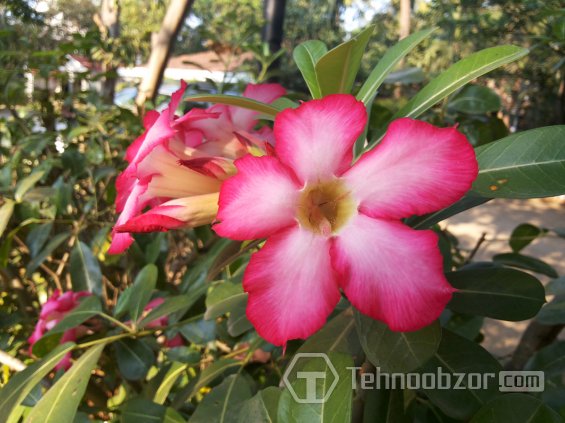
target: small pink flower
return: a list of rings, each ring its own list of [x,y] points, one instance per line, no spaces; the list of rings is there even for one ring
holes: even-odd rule
[[[129,165],[118,177],[116,183],[117,192],[116,209],[121,213],[114,228],[109,254],[121,253],[133,243],[132,232],[164,231],[182,227],[193,227],[211,223],[216,214],[218,195],[221,182],[236,171],[233,160],[246,154],[254,148],[263,151],[266,143],[273,139],[270,128],[252,131],[257,122],[257,113],[231,106],[214,106],[206,110],[193,109],[182,117],[174,115],[186,88],[186,83],[182,82],[181,88],[172,95],[170,105],[161,113],[152,110],[146,114],[144,121],[146,132],[132,143],[125,154]],[[285,94],[284,88],[277,84],[266,84],[258,85],[248,84],[244,96],[268,103]],[[149,212],[143,213],[146,207],[150,207]]]
[[[92,295],[86,291],[75,292],[69,291],[61,295],[60,291],[56,290],[43,306],[40,313],[39,319],[32,334],[28,339],[30,345],[29,352],[32,353],[33,346],[43,335],[54,327],[72,310],[78,305],[81,298]],[[60,341],[61,344],[70,341],[74,342],[80,336],[86,332],[86,327],[80,326],[64,332]],[[71,365],[71,354],[67,353],[55,368],[57,369],[68,369]]]
[[[414,230],[403,224],[401,219],[435,211],[451,204],[462,197],[477,176],[478,168],[473,149],[464,136],[454,128],[437,128],[430,124],[406,118],[393,121],[382,142],[352,165],[352,146],[363,131],[367,118],[365,107],[352,96],[338,94],[304,103],[296,109],[288,109],[277,115],[274,128],[276,156],[244,157],[234,162],[239,172],[224,183],[220,191],[218,221],[214,228],[219,235],[238,240],[268,238],[263,248],[252,256],[244,276],[243,288],[249,294],[247,316],[262,337],[273,344],[284,345],[289,339],[306,338],[322,327],[339,300],[341,289],[353,305],[364,314],[384,322],[394,331],[413,331],[432,323],[441,313],[454,291],[444,277],[437,236],[432,230]]]

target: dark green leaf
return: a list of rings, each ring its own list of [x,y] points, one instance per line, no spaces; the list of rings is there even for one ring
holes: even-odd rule
[[[52,221],[47,223],[41,224],[36,226],[31,230],[26,239],[26,244],[30,250],[30,254],[31,258],[35,258],[47,241],[51,232],[53,225]]]
[[[217,94],[199,94],[185,97],[184,101],[205,102],[209,102],[223,104],[240,107],[247,109],[256,111],[266,115],[274,117],[280,110],[272,105],[267,104],[245,97]]]
[[[311,381],[310,377],[301,377],[297,374],[290,378],[288,373],[295,373],[294,359],[289,365],[284,378],[286,388],[280,397],[278,409],[278,422],[306,422],[310,423],[331,421],[338,422],[350,422],[352,413],[352,374],[353,360],[349,356],[338,353],[330,353],[325,357],[294,357],[301,361],[305,359],[306,363],[300,366],[301,371],[318,373],[324,377],[315,377],[315,393],[306,388]],[[312,399],[321,400],[325,398],[324,402],[310,403],[301,403],[296,400],[303,401]],[[288,385],[287,380],[292,380],[290,388]],[[296,397],[295,399],[291,393],[291,388]],[[331,363],[326,362],[328,358]]]
[[[163,316],[167,316],[182,310],[188,310],[205,292],[207,288],[205,285],[188,294],[177,295],[165,298],[164,302],[150,311],[139,323],[139,327],[143,327],[149,323]]]
[[[244,401],[249,400],[252,396],[252,392],[248,382],[245,378],[239,374],[229,376],[218,386],[213,389],[200,403],[189,421],[191,423],[224,423],[237,422],[239,413]]]
[[[494,399],[479,410],[471,419],[470,423],[536,423],[562,423],[563,419],[559,415],[540,400],[531,395],[520,393],[510,393]]]
[[[47,334],[60,333],[84,323],[85,321],[98,314],[103,310],[99,298],[95,296],[89,296],[81,299],[79,305],[65,315],[65,317],[52,329]]]
[[[192,398],[202,387],[208,385],[229,369],[241,366],[241,362],[233,359],[222,359],[213,363],[200,373],[197,380],[196,378],[192,384],[191,384],[189,393],[188,394],[188,398]]]
[[[319,59],[327,53],[327,47],[323,42],[316,40],[310,40],[300,44],[293,50],[293,58],[303,77],[309,89],[311,94],[314,99],[323,97],[318,83],[315,67]]]
[[[32,410],[26,419],[26,423],[54,423],[69,422],[73,421],[75,414],[84,394],[92,372],[106,344],[101,344],[87,350],[57,382],[52,386],[38,403]]]
[[[23,370],[13,375],[5,386],[0,391],[0,409],[4,418],[8,419],[12,413],[23,400],[31,391],[59,362],[64,356],[74,348],[75,343],[66,343],[58,346],[54,349],[41,360],[34,363]]]
[[[339,93],[350,93],[361,63],[362,57],[370,37],[374,29],[372,24],[357,35],[346,42],[339,45],[331,50],[318,60],[315,69],[322,96]]]
[[[565,341],[558,341],[547,346],[537,352],[528,362],[524,370],[532,370],[543,371],[546,378],[556,375],[563,375],[565,371]]]
[[[63,242],[67,240],[70,235],[70,232],[64,232],[58,234],[51,239],[47,244],[28,264],[26,268],[26,274],[29,275],[33,273],[45,260],[48,256],[52,254],[55,249],[60,246]]]
[[[144,379],[148,371],[155,362],[155,355],[153,351],[146,343],[141,340],[133,339],[125,339],[115,343],[116,355],[117,363],[121,373],[126,379],[135,381]]]
[[[510,238],[509,244],[515,254],[519,252],[528,245],[539,236],[544,232],[538,227],[528,223],[524,223],[516,227],[513,231]]]
[[[545,286],[546,292],[547,294],[552,295],[565,295],[565,276],[562,276],[558,278],[551,281]]]
[[[523,269],[546,275],[553,278],[557,278],[559,276],[554,268],[548,264],[537,258],[515,253],[504,253],[493,256],[493,262]]]
[[[387,325],[381,322],[374,320],[355,311],[355,319],[360,341],[369,361],[384,372],[392,373],[399,372],[409,372],[421,366],[436,353],[441,339],[441,328],[438,321],[420,330],[412,332],[395,332],[389,329]]]
[[[461,313],[489,317],[502,320],[517,321],[524,320],[535,316],[545,302],[545,291],[542,284],[532,275],[512,269],[502,268],[486,268],[484,269],[466,269],[446,274],[447,279],[457,289],[447,307],[452,310]]]
[[[205,319],[213,319],[231,311],[233,309],[247,302],[247,294],[243,292],[241,284],[229,282],[225,282],[218,285],[210,291],[206,299],[206,305],[207,309],[205,315]]]
[[[565,193],[565,149],[562,142],[565,137],[565,126],[548,126],[518,133],[477,148],[476,153],[480,171],[478,176],[473,185],[473,190],[483,196],[499,198],[532,198],[554,196]]]
[[[386,77],[392,70],[395,66],[400,61],[422,41],[438,28],[430,28],[415,33],[401,40],[387,51],[373,70],[357,94],[357,99],[368,105],[372,102],[380,86]]]
[[[540,323],[548,325],[565,324],[565,296],[556,296],[555,298],[541,309],[537,317],[537,319]]]
[[[233,337],[237,337],[241,335],[249,330],[253,328],[253,326],[246,316],[247,300],[243,303],[237,307],[232,309],[229,316],[227,324],[228,333]]]
[[[216,335],[216,322],[212,320],[198,320],[200,321],[188,323],[180,327],[179,330],[184,337],[193,343],[200,345],[206,344],[214,339]]]
[[[243,423],[259,422],[264,423],[277,423],[277,414],[278,406],[282,390],[272,386],[260,391],[253,397],[244,402],[239,413],[238,422]]]
[[[75,291],[88,291],[98,296],[102,296],[102,273],[98,261],[94,256],[89,247],[81,241],[77,240],[70,257],[70,270],[72,286]]]
[[[441,384],[436,385],[436,389],[422,389],[429,399],[447,415],[456,419],[467,420],[489,400],[498,394],[498,372],[502,370],[500,363],[485,350],[474,342],[458,336],[444,329],[443,331],[441,343],[434,357],[420,369],[420,373],[433,373]],[[451,389],[439,389],[443,385],[447,386],[447,380],[451,380]],[[458,389],[453,389],[458,381],[461,382]],[[476,375],[471,378],[467,375],[472,373]],[[464,375],[460,380],[459,374]],[[477,381],[478,376],[481,380]]]
[[[167,408],[159,404],[157,404],[145,398],[136,397],[124,403],[121,407],[121,423],[163,423],[165,420],[165,416]]]
[[[133,322],[136,322],[143,312],[150,299],[156,284],[158,275],[158,270],[156,266],[152,264],[148,264],[139,272],[132,285],[122,292],[116,306],[115,312],[115,316],[121,316],[128,312],[130,317]]]
[[[27,191],[28,191],[42,178],[45,173],[44,171],[36,171],[23,179],[19,181],[16,187],[15,194],[14,194],[16,202],[22,202],[23,198]]]
[[[483,114],[491,112],[496,112],[500,109],[501,105],[500,97],[490,89],[486,87],[478,85],[470,85],[465,87],[450,100],[448,104],[449,108],[459,112],[471,114]]]

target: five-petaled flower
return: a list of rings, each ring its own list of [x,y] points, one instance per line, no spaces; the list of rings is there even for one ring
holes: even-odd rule
[[[267,127],[254,131],[257,122],[257,112],[230,106],[217,105],[205,110],[193,109],[179,118],[175,113],[187,85],[183,81],[179,90],[172,94],[169,106],[161,113],[152,110],[146,114],[144,121],[146,132],[132,143],[126,153],[127,167],[118,177],[116,183],[117,192],[116,209],[121,213],[114,228],[109,253],[114,254],[121,253],[131,245],[133,239],[130,233],[160,231],[185,227],[193,227],[211,223],[216,216],[219,191],[222,181],[236,172],[232,161],[254,150],[262,153],[272,139],[272,131]],[[278,84],[249,84],[242,95],[268,104],[286,93],[285,89]],[[147,212],[142,213],[146,207],[151,207]]]
[[[75,292],[69,291],[61,295],[60,290],[55,290],[42,307],[38,321],[32,334],[28,340],[30,347],[29,351],[31,355],[33,346],[45,333],[52,329],[71,311],[78,306],[80,298],[92,295],[86,291]],[[79,337],[87,333],[87,329],[85,326],[80,325],[64,332],[59,343],[74,341]],[[68,369],[71,365],[71,354],[69,351],[54,368],[59,369]]]
[[[289,339],[306,338],[322,327],[340,299],[340,289],[360,312],[385,323],[394,331],[414,331],[436,320],[455,291],[445,279],[437,236],[432,230],[414,230],[403,224],[402,219],[435,211],[451,204],[462,197],[477,176],[478,168],[473,149],[464,136],[454,128],[439,128],[427,123],[405,118],[392,121],[382,142],[352,165],[352,146],[364,129],[368,117],[363,104],[350,95],[337,94],[304,103],[296,109],[287,109],[276,116],[274,128],[275,155],[259,157],[246,156],[234,162],[239,173],[223,182],[219,199],[218,224],[213,227],[219,235],[238,240],[267,238],[264,248],[252,255],[244,276],[243,286],[248,295],[247,316],[264,339],[276,345],[284,345]]]

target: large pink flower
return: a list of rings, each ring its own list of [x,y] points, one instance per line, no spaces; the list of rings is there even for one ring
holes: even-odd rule
[[[182,81],[181,88],[172,95],[170,105],[161,113],[150,111],[144,118],[145,133],[133,142],[126,152],[126,159],[130,165],[118,176],[116,184],[117,189],[116,210],[121,213],[116,223],[109,253],[114,254],[121,253],[133,243],[132,232],[162,231],[182,227],[193,227],[213,222],[217,211],[218,194],[221,182],[236,171],[232,161],[254,150],[264,151],[266,142],[271,141],[272,135],[269,128],[253,131],[258,122],[257,113],[230,106],[214,106],[206,110],[194,109],[179,118],[175,113],[187,85]],[[249,84],[244,92],[244,96],[268,103],[285,94],[284,88],[277,84]],[[149,211],[142,213],[149,206]]]
[[[264,247],[252,256],[244,276],[243,287],[249,294],[247,316],[263,338],[276,345],[284,345],[289,339],[306,338],[322,327],[340,298],[340,288],[353,305],[364,314],[386,323],[394,331],[410,331],[420,329],[437,319],[452,295],[453,289],[444,278],[437,234],[429,230],[414,230],[403,224],[400,219],[437,210],[455,202],[469,189],[478,172],[474,151],[464,136],[454,128],[438,128],[427,123],[405,118],[392,122],[382,142],[352,165],[352,146],[364,129],[367,118],[363,104],[350,95],[331,95],[282,112],[275,119],[276,156],[244,157],[234,162],[239,172],[224,182],[220,193],[218,219],[220,223],[213,227],[219,235],[239,240],[268,237]]]
[[[92,295],[86,291],[75,292],[69,291],[61,295],[60,291],[56,290],[43,306],[40,313],[39,319],[32,334],[28,339],[30,346],[30,355],[34,345],[43,335],[54,327],[72,310],[78,305],[81,298]],[[86,327],[80,326],[75,328],[65,331],[62,336],[60,343],[74,341],[80,336],[86,333]],[[57,369],[68,369],[71,365],[71,354],[67,353],[55,367]]]

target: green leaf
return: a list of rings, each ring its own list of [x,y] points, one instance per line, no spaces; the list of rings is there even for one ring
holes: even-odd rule
[[[238,421],[238,415],[244,402],[252,397],[252,393],[251,388],[245,377],[238,374],[228,376],[219,386],[216,386],[199,404],[189,421],[191,423],[229,423]]]
[[[73,349],[75,345],[74,343],[66,343],[58,346],[43,358],[43,359],[32,364],[23,370],[13,375],[5,386],[0,391],[0,408],[4,417],[8,419],[12,413],[37,384],[55,367],[65,355]]]
[[[178,295],[165,298],[164,302],[150,311],[144,318],[140,320],[139,325],[141,328],[153,321],[163,316],[170,315],[182,310],[187,310],[206,292],[207,286],[204,285],[198,288],[189,294]]]
[[[327,53],[327,47],[323,42],[316,40],[310,40],[300,44],[293,50],[293,58],[303,77],[309,89],[311,94],[314,99],[321,98],[322,94],[318,82],[315,67],[319,59]]]
[[[300,366],[301,371],[317,373],[324,377],[316,377],[314,393],[307,388],[312,379],[295,374],[292,378],[291,387],[287,385],[280,398],[278,412],[278,422],[306,422],[310,423],[321,422],[350,422],[352,414],[352,368],[354,364],[350,356],[338,353],[328,353],[327,358],[331,361],[331,365],[322,357],[299,357],[298,360],[306,360],[306,364]],[[304,401],[311,398],[316,400],[325,399],[323,403],[301,403],[296,401],[289,390],[292,389],[298,399]],[[295,368],[289,367],[290,371],[295,373]]]
[[[136,381],[144,379],[147,373],[155,361],[155,355],[152,349],[144,341],[136,339],[125,339],[115,343],[116,357],[118,366],[122,375],[127,379]]]
[[[407,416],[404,409],[404,397],[402,389],[372,389],[364,391],[365,398],[364,398],[363,421],[366,422],[393,423],[407,423],[410,421]]]
[[[322,96],[339,93],[350,93],[362,60],[365,49],[374,29],[374,25],[371,25],[357,35],[346,42],[339,45],[325,54],[315,65],[315,69]]]
[[[92,370],[96,367],[97,362],[106,344],[101,344],[87,350],[72,366],[47,392],[33,409],[26,420],[26,423],[51,423],[72,422],[75,416],[78,407],[86,390]]]
[[[275,117],[277,113],[281,111],[277,107],[248,98],[244,97],[218,94],[199,94],[185,97],[183,101],[209,102],[235,106],[259,112],[268,116]]]
[[[426,389],[423,383],[422,391],[426,394],[433,404],[437,406],[447,415],[456,419],[467,420],[489,400],[498,394],[498,372],[502,370],[498,361],[479,345],[474,342],[443,329],[440,346],[433,358],[420,369],[420,373],[434,373],[440,384],[437,384],[435,389]],[[451,381],[451,389],[440,389],[442,385],[446,386],[448,377]],[[471,378],[467,375],[472,373],[480,376],[481,380],[476,382],[476,377]],[[459,380],[459,389],[452,389]],[[460,380],[459,374],[464,375]]]
[[[102,273],[98,261],[94,256],[89,247],[81,241],[77,240],[70,257],[70,270],[72,286],[75,291],[87,291],[93,293],[98,296],[102,296]]]
[[[212,382],[222,374],[229,369],[235,367],[241,366],[241,362],[233,359],[220,359],[209,366],[201,372],[197,379],[191,384],[189,393],[187,398],[192,398],[202,387],[206,386]]]
[[[441,339],[441,328],[438,321],[420,330],[412,332],[397,332],[390,330],[386,324],[372,319],[356,311],[354,311],[357,330],[361,344],[370,362],[384,372],[390,373],[409,372],[421,366],[436,353]]]
[[[517,321],[528,319],[534,317],[545,302],[545,291],[543,285],[532,275],[512,269],[495,267],[463,270],[447,273],[446,276],[450,283],[457,289],[447,307],[452,310],[461,313],[489,317],[502,320]]]
[[[386,77],[399,62],[422,41],[438,28],[428,28],[412,34],[401,40],[391,48],[389,48],[376,66],[372,71],[367,79],[357,94],[357,99],[368,105],[372,102],[380,86]]]
[[[65,317],[52,329],[47,333],[49,334],[62,332],[75,327],[85,322],[85,321],[98,314],[103,310],[99,298],[95,296],[89,296],[81,299],[79,305],[65,315]]]
[[[494,399],[479,410],[470,421],[470,423],[500,423],[504,422],[521,423],[562,423],[563,419],[554,411],[540,400],[531,395],[520,393],[510,393]]]
[[[477,148],[476,154],[479,165],[479,174],[473,185],[473,190],[483,196],[497,198],[534,198],[560,195],[565,193],[565,149],[562,142],[565,137],[565,125],[533,129],[511,135],[500,140]]]
[[[391,120],[401,117],[411,117],[416,118],[431,107],[469,82],[499,67],[524,57],[528,53],[528,49],[510,45],[505,45],[488,48],[472,54],[456,63],[431,81],[424,87],[403,107],[395,114]]]
[[[142,314],[151,297],[152,293],[156,285],[158,274],[158,268],[153,264],[148,264],[139,272],[132,285],[122,292],[118,300],[114,314],[116,317],[121,316],[128,312],[131,319],[134,324]]]
[[[206,312],[204,318],[208,320],[213,319],[229,312],[233,309],[242,304],[246,304],[247,300],[247,295],[240,284],[229,282],[225,282],[218,285],[211,290],[206,299]]]
[[[183,423],[187,420],[183,418],[174,410],[155,403],[145,398],[137,397],[126,401],[120,408],[121,414],[121,418],[120,422],[125,423]]]
[[[51,232],[53,225],[52,221],[47,223],[41,224],[36,226],[31,230],[26,238],[26,244],[30,251],[30,256],[33,258],[38,254],[47,241]]]
[[[509,244],[512,249],[514,253],[518,253],[544,232],[538,227],[528,223],[523,223],[525,224],[521,224],[514,229],[509,240]]]
[[[550,325],[565,324],[565,296],[560,296],[556,297],[550,302],[541,309],[537,317],[537,321],[543,324]]]
[[[158,404],[163,404],[166,400],[169,393],[177,379],[185,372],[188,366],[187,364],[177,362],[173,362],[170,368],[164,377],[159,386],[154,396],[153,401]]]
[[[44,248],[30,261],[26,267],[26,275],[32,274],[45,260],[49,256],[53,253],[53,251],[69,238],[71,232],[64,232],[58,234],[52,238]]]
[[[18,182],[15,192],[14,196],[17,203],[20,203],[23,199],[24,195],[44,176],[45,172],[43,170],[34,172]]]
[[[500,264],[519,268],[543,274],[556,279],[559,275],[553,267],[539,259],[532,257],[515,253],[504,253],[493,256],[493,261]]]
[[[547,294],[552,295],[565,295],[565,276],[562,276],[558,278],[551,281],[545,286],[546,292]]]
[[[247,318],[246,314],[247,304],[247,298],[246,301],[231,310],[230,314],[228,318],[227,325],[228,333],[233,337],[237,337],[241,335],[251,329],[253,329],[253,325],[251,323]]]
[[[525,367],[525,370],[534,370],[543,371],[546,378],[556,375],[562,375],[565,371],[565,341],[558,341],[547,346],[540,350],[530,359]]]
[[[15,202],[10,199],[4,198],[4,204],[0,208],[0,238],[2,235],[6,228],[13,213]]]
[[[203,319],[198,321],[188,323],[181,326],[179,330],[184,337],[194,344],[203,345],[215,339],[216,333],[216,322],[212,320],[205,320]]]
[[[470,114],[483,114],[491,112],[497,112],[501,107],[501,101],[499,96],[489,88],[478,85],[470,85],[465,87],[450,100],[447,107],[455,111]]]
[[[258,392],[255,396],[249,399],[243,403],[238,418],[238,423],[262,422],[267,423],[277,423],[277,412],[282,390],[276,387],[271,386]]]

